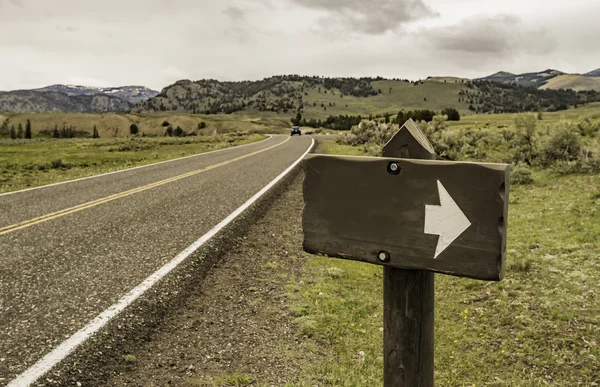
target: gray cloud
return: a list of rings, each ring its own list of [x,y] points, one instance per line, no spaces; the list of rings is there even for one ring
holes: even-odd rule
[[[9,4],[16,7],[23,8],[24,6],[24,0],[0,0],[0,9],[2,9],[6,1],[8,1]]]
[[[556,48],[556,40],[544,30],[527,27],[516,15],[498,15],[496,16],[481,16],[469,18],[457,25],[445,26],[422,30],[419,35],[428,41],[435,48],[439,50],[456,53],[490,55],[503,57],[514,56],[526,52],[532,54],[538,53],[542,54],[550,52]]]
[[[98,85],[142,84],[158,89],[183,78],[195,79],[212,78],[227,80],[254,79],[288,73],[336,76],[381,76],[417,79],[433,75],[485,76],[502,69],[516,73],[541,70],[550,67],[565,71],[584,72],[600,66],[600,52],[589,48],[595,47],[600,26],[594,19],[600,12],[600,1],[584,5],[574,1],[565,13],[563,0],[532,0],[535,4],[521,0],[486,1],[466,0],[407,0],[344,0],[114,0],[92,1],[70,0],[0,0],[0,50],[1,62],[0,90],[39,87],[55,83],[76,83]],[[473,16],[490,12],[497,14],[514,13],[523,19],[512,16]],[[543,30],[540,26],[548,26],[557,40]],[[438,11],[441,17],[431,18],[433,10]]]
[[[241,21],[245,19],[245,11],[242,9],[234,5],[232,5],[223,10],[223,13],[231,18],[232,20],[237,21]]]
[[[426,17],[437,15],[421,0],[373,0],[369,1],[359,0],[290,0],[294,3],[307,8],[324,12],[328,15],[323,19],[323,26],[338,27],[348,31],[354,31],[372,35],[378,35],[397,28],[405,23]]]

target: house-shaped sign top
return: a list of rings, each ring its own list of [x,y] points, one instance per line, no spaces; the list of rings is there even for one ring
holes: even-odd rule
[[[435,159],[435,153],[433,147],[425,135],[414,121],[410,117],[395,135],[388,141],[383,148],[382,156],[385,157],[402,158],[423,159]]]

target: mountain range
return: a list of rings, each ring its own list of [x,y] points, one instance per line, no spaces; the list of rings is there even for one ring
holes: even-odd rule
[[[71,96],[105,94],[106,95],[120,98],[134,104],[138,103],[142,101],[156,96],[159,92],[142,86],[104,87],[106,88],[85,86],[63,85],[58,84],[31,90],[38,92],[54,92],[68,94],[66,95]]]
[[[553,90],[566,89],[571,89],[575,91],[590,90],[600,91],[600,69],[595,70],[584,74],[569,74],[553,69],[549,69],[544,71],[531,73],[518,74],[514,74],[502,71],[486,77],[477,79],[477,80],[490,81],[498,83],[512,83],[527,87],[534,87],[540,89],[549,89]]]
[[[11,113],[72,112],[96,113],[117,112],[129,112],[137,103],[156,96],[158,92],[143,86],[129,86],[101,88],[85,86],[57,85],[59,84],[36,89],[0,92],[0,112]]]
[[[210,79],[196,81],[181,80],[164,88],[159,92],[143,86],[108,87],[104,88],[66,85],[53,85],[37,89],[0,92],[0,113],[78,112],[94,113],[117,112],[131,112],[135,114],[158,112],[174,112],[198,114],[231,113],[239,111],[264,111],[286,114],[297,111],[307,112],[310,117],[323,118],[336,114],[366,114],[391,111],[404,108],[425,109],[437,109],[452,107],[464,112],[504,112],[524,110],[534,107],[549,110],[571,104],[586,103],[598,99],[598,93],[591,94],[587,91],[600,92],[600,69],[583,74],[568,74],[557,70],[549,69],[541,72],[517,74],[502,71],[483,78],[469,79],[454,77],[430,77],[426,80],[411,81],[402,79],[368,78],[333,78],[292,75],[275,76],[255,81],[224,82]],[[512,96],[509,101],[503,97],[509,90]],[[560,93],[543,93],[547,90],[554,90]]]

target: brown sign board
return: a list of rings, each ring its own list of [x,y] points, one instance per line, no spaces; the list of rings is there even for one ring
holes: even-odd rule
[[[305,206],[303,212],[304,250],[310,253],[367,262],[405,269],[418,269],[484,280],[500,280],[504,276],[510,165],[504,164],[418,160],[397,158],[308,155],[303,162],[305,177],[303,188]]]

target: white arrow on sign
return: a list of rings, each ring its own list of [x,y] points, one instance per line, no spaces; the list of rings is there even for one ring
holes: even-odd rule
[[[436,258],[457,238],[471,225],[471,223],[452,198],[439,180],[437,182],[440,200],[441,205],[425,205],[425,221],[424,232],[427,234],[439,235],[437,246],[434,258]]]

